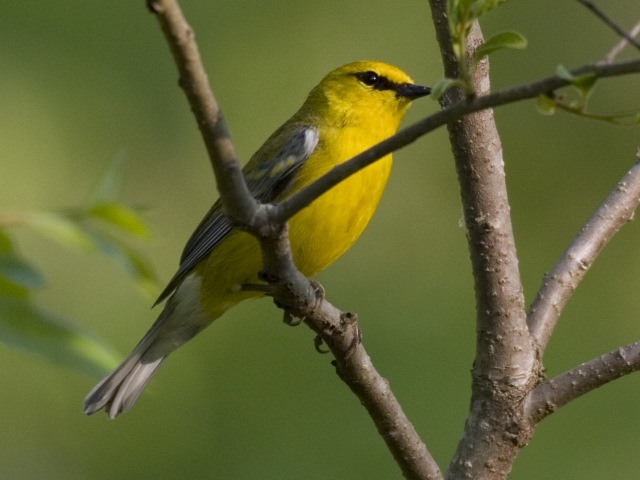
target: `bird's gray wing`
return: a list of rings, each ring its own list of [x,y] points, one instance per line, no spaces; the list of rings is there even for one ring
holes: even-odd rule
[[[263,203],[273,202],[288,189],[295,174],[311,155],[318,144],[318,132],[315,127],[300,125],[292,127],[285,125],[273,134],[250,160],[243,170],[249,190],[257,200]],[[221,202],[217,200],[191,236],[184,248],[178,269],[154,305],[164,301],[178,286],[187,274],[217,246],[231,231],[233,227],[223,212]]]

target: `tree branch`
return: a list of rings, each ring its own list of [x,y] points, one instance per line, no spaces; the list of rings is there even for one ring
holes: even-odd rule
[[[638,156],[636,163],[611,191],[591,217],[581,231],[574,239],[567,250],[549,273],[545,275],[544,281],[531,306],[528,318],[529,330],[543,351],[553,331],[561,313],[568,300],[599,254],[612,238],[624,224],[633,218],[634,212],[640,201],[640,156]]]
[[[605,55],[599,63],[612,63],[617,57],[620,53],[629,43],[624,37]],[[640,33],[640,21],[638,21],[632,28],[629,32],[629,35],[634,38]]]
[[[326,174],[279,204],[272,214],[273,221],[282,222],[291,217],[321,195],[345,179],[391,152],[399,150],[434,130],[455,121],[468,114],[528,99],[532,99],[569,85],[570,81],[557,75],[553,75],[536,81],[503,90],[474,97],[459,98],[439,111],[401,130],[396,134],[347,161],[335,167]],[[582,66],[571,71],[574,77],[587,74],[592,74],[600,78],[615,77],[640,72],[640,59],[624,62]]]
[[[171,49],[180,74],[180,83],[186,94],[207,147],[226,214],[241,228],[248,230],[261,241],[264,277],[273,287],[272,295],[286,311],[303,319],[327,344],[336,358],[336,371],[365,406],[407,479],[442,479],[437,465],[402,411],[386,380],[376,372],[360,340],[360,333],[354,315],[341,312],[318,295],[318,290],[295,268],[289,247],[286,221],[292,216],[339,182],[383,156],[414,141],[421,136],[443,125],[448,124],[456,159],[475,280],[478,315],[477,349],[471,410],[459,448],[450,466],[448,477],[505,477],[517,453],[530,437],[533,428],[522,411],[523,400],[538,379],[538,356],[527,330],[522,294],[509,213],[500,144],[490,108],[546,94],[569,84],[568,80],[554,76],[500,92],[482,95],[488,86],[488,62],[481,63],[474,77],[475,89],[481,96],[463,98],[453,92],[443,110],[403,130],[393,137],[337,167],[320,179],[278,205],[259,205],[248,191],[220,110],[210,89],[193,34],[175,0],[147,0],[148,6],[156,15]],[[450,43],[445,0],[430,0],[448,77],[456,78],[457,74]],[[588,65],[573,71],[574,76],[590,72],[599,78],[640,72],[640,60],[612,64]],[[469,37],[472,50],[483,40],[477,28]]]
[[[637,41],[622,28],[610,17],[591,0],[579,0],[577,1],[583,5],[597,16],[601,20],[608,26],[612,29],[628,43],[632,45],[636,48],[640,50],[640,42]]]
[[[640,370],[640,341],[635,343],[622,347],[580,365],[552,379],[537,386],[527,402],[526,411],[536,424],[540,421],[566,404],[591,391],[623,376]]]
[[[439,480],[443,478],[438,466],[403,411],[388,383],[376,370],[361,341],[361,334],[357,322],[357,315],[341,311],[322,298],[320,293],[299,273],[289,258],[273,256],[273,252],[282,250],[281,246],[274,248],[263,248],[267,268],[274,267],[280,276],[274,284],[275,288],[273,295],[286,311],[303,320],[324,341],[334,355],[336,370],[341,379],[346,383],[365,408],[374,422],[380,435],[384,440],[406,479],[423,480]],[[276,265],[279,261],[285,264]]]
[[[472,400],[463,435],[445,478],[506,478],[516,456],[532,434],[520,412],[521,401],[537,382],[538,358],[527,328],[523,294],[511,222],[501,145],[492,110],[485,110],[448,122],[449,135],[456,163],[475,285],[477,322],[476,353],[472,375]],[[450,110],[492,98],[491,105],[518,91],[536,90],[530,86],[499,95],[486,93],[489,88],[489,60],[483,59],[472,73],[473,90],[482,94],[476,98],[466,98],[461,90],[452,90],[443,103],[455,102]],[[453,53],[445,0],[429,0],[447,77],[459,78],[458,62]],[[474,52],[484,41],[477,21],[467,36],[467,58],[472,58]],[[548,83],[557,83],[555,78]]]

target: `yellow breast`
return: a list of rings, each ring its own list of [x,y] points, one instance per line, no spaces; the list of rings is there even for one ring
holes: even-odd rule
[[[293,217],[289,223],[289,233],[293,257],[298,269],[307,276],[314,275],[328,266],[350,248],[367,226],[379,202],[390,173],[392,159],[389,155],[354,175],[327,192]],[[360,142],[360,128],[355,133],[348,128],[343,128],[335,133],[343,138],[330,138],[318,145],[318,149],[300,171],[292,190],[296,191],[328,171],[336,165],[345,161],[372,146],[371,136]],[[340,151],[330,146],[341,146]]]
[[[289,235],[294,262],[299,270],[306,276],[314,275],[332,263],[351,247],[365,229],[378,205],[390,173],[393,158],[389,155],[356,173],[327,192],[289,220]],[[262,265],[260,250],[257,240],[244,231],[233,231],[216,248],[198,269],[203,276],[202,300],[206,310],[214,318],[236,303],[248,298],[262,296],[258,291],[238,291],[239,285],[260,282],[258,275]],[[334,167],[372,146],[370,137],[362,140],[346,127],[334,133],[346,137],[341,139],[331,138],[328,144],[321,142],[314,153],[296,175],[296,180],[286,195],[294,193]],[[341,150],[335,150],[337,145],[341,146]]]

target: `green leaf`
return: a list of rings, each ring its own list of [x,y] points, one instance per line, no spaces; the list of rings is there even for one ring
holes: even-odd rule
[[[445,78],[441,78],[432,87],[430,96],[433,100],[437,100],[448,90],[455,87],[459,87],[464,88],[463,83],[459,79]]]
[[[554,115],[556,108],[556,104],[553,99],[546,95],[540,95],[537,99],[537,108],[540,113],[544,115]]]
[[[461,4],[462,0],[449,0],[448,5],[448,15],[450,26],[458,25],[461,19],[460,15],[463,10],[463,8]]]
[[[569,82],[570,84],[578,89],[580,97],[574,106],[577,110],[584,109],[586,105],[588,98],[592,91],[597,80],[597,76],[592,73],[587,73],[579,75],[575,75],[562,65],[558,65],[556,72],[557,76]]]
[[[486,13],[496,8],[508,0],[451,0],[449,6],[449,10],[451,21],[455,24],[459,23],[460,20],[464,18],[468,23],[475,19],[479,18]]]
[[[556,75],[561,78],[569,82],[575,86],[583,92],[589,92],[597,80],[597,76],[593,73],[587,73],[579,75],[575,75],[562,65],[558,65],[556,69]]]
[[[41,212],[37,213],[32,213],[25,215],[26,221],[25,223],[52,239],[57,241],[63,245],[78,248],[89,251],[95,249],[91,238],[81,226],[69,218],[61,214],[53,212]]]
[[[574,75],[564,66],[560,64],[556,68],[556,75],[561,78],[570,82],[573,82],[574,78]]]
[[[115,203],[98,204],[91,207],[88,211],[89,215],[107,222],[130,234],[143,238],[148,238],[150,234],[148,228],[138,215],[131,209],[121,204]]]
[[[580,96],[578,103],[579,109],[585,106],[597,80],[597,76],[593,74],[585,74],[583,75],[575,76],[571,82],[574,87],[578,89]]]
[[[156,276],[148,261],[135,251],[123,243],[98,231],[90,231],[94,243],[102,253],[117,264],[133,277],[138,288],[144,293],[154,298],[158,295],[158,281]]]
[[[503,2],[493,0],[474,0],[470,6],[470,12],[473,19],[479,18],[486,13],[491,10],[497,7],[498,4]]]
[[[514,49],[524,49],[527,45],[527,40],[519,33],[512,31],[507,31],[496,34],[488,39],[474,52],[473,61],[477,63],[484,57],[498,50],[509,48]]]
[[[571,84],[580,90],[582,96],[586,97],[590,94],[598,78],[594,73],[589,73],[575,77]]]
[[[13,252],[0,252],[0,276],[10,282],[23,287],[30,288],[36,288],[44,285],[44,278],[31,264],[20,257]]]
[[[119,355],[110,347],[100,340],[65,321],[60,317],[35,305],[28,300],[12,297],[0,296],[0,340],[8,345],[42,357],[49,361],[87,373],[91,375],[99,376],[113,369],[119,362]]]

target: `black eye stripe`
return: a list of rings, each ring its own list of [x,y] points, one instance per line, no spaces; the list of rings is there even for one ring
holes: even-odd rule
[[[389,90],[394,91],[400,86],[396,83],[391,81],[387,78],[372,71],[367,71],[365,72],[360,72],[355,74],[356,78],[361,82],[366,85],[371,87],[376,90]]]

